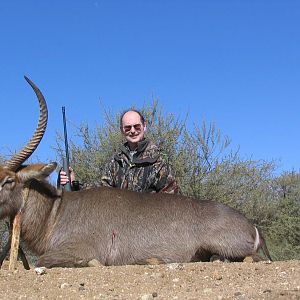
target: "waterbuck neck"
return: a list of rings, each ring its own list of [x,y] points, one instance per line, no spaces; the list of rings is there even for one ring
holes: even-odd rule
[[[60,203],[60,199],[59,195],[51,194],[48,186],[41,183],[37,181],[32,181],[26,193],[23,189],[23,194],[27,193],[27,198],[24,202],[24,206],[22,210],[22,223],[21,232],[22,238],[26,243],[30,250],[31,250],[37,254],[43,254],[48,244],[48,237],[55,222],[58,207],[56,206]]]

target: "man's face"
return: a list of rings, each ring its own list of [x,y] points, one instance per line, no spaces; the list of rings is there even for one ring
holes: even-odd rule
[[[122,122],[122,126],[121,130],[126,139],[129,144],[129,146],[136,146],[136,144],[144,138],[145,124],[142,124],[142,122],[139,114],[133,111],[128,111],[123,117]]]

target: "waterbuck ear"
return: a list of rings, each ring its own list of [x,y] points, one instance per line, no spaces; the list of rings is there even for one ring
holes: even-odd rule
[[[43,179],[47,177],[55,170],[57,166],[57,162],[52,162],[48,164],[34,164],[27,166],[19,171],[17,174],[18,177],[21,182],[25,182],[32,179]]]

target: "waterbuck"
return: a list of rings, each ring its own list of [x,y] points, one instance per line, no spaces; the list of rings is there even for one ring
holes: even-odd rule
[[[263,237],[252,223],[236,210],[214,201],[202,201],[179,195],[138,193],[114,188],[101,187],[75,192],[62,191],[49,184],[45,179],[56,169],[56,163],[38,164],[23,166],[24,161],[34,152],[43,136],[47,123],[47,108],[45,100],[38,88],[28,78],[27,80],[37,95],[40,105],[40,118],[36,131],[29,143],[0,169],[0,218],[12,217],[21,210],[22,214],[21,237],[28,247],[39,256],[36,266],[55,267],[64,267],[87,266],[90,260],[97,259],[102,265],[113,265],[159,263],[206,261],[214,254],[232,261],[239,261],[248,256],[255,256],[261,247],[266,256],[271,259]]]

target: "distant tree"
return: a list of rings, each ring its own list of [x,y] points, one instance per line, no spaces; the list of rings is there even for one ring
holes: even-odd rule
[[[4,157],[5,156],[0,155],[0,165],[4,165],[4,164],[6,160]]]
[[[269,238],[272,244],[272,248],[275,258],[280,259],[300,259],[300,174],[293,171],[291,172],[286,172],[274,180],[274,189],[277,195],[276,202],[275,200],[276,206],[268,231]]]

